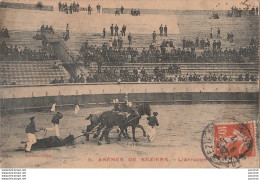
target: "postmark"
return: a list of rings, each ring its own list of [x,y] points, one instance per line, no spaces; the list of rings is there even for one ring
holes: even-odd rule
[[[256,157],[255,134],[255,122],[246,122],[244,123],[229,123],[209,124],[203,131],[201,141],[201,145],[202,151],[207,160],[215,167],[220,168],[238,168],[242,166],[244,160],[250,157]]]

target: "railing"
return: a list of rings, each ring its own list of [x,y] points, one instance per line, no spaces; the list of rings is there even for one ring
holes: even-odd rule
[[[118,98],[120,102],[124,101],[125,96],[127,95],[130,102],[143,102],[165,104],[189,104],[212,103],[251,103],[258,104],[259,93],[258,83],[254,82],[231,82],[227,83],[219,82],[196,82],[198,83],[190,82],[173,83],[171,82],[154,82],[152,83],[96,83],[74,84],[57,84],[20,86],[18,85],[12,85],[0,86],[0,111],[10,113],[14,113],[38,111],[45,111],[50,110],[51,105],[56,101],[58,110],[61,109],[72,108],[75,102],[77,101],[81,107],[88,107],[109,105],[113,106],[113,99]]]
[[[115,85],[134,84],[139,85],[146,84],[175,84],[179,85],[184,84],[192,84],[196,85],[205,84],[227,84],[225,85],[234,84],[252,84],[256,85],[259,83],[256,81],[253,82],[249,81],[226,81],[228,82],[220,81],[204,81],[206,82],[200,81],[193,82],[191,81],[181,81],[179,82],[119,82],[121,83],[115,82],[105,82],[87,83],[71,83],[53,84],[48,84],[30,85],[0,85],[0,91],[2,87],[3,88],[7,88],[24,87],[39,87],[58,86],[80,86],[85,85],[89,86],[98,85]]]

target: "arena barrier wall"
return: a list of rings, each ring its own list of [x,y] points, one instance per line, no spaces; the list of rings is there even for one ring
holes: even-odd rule
[[[185,83],[120,83],[84,84],[73,84],[51,85],[27,86],[4,86],[0,87],[0,107],[2,112],[10,112],[14,113],[50,110],[51,105],[56,101],[57,109],[63,109],[72,108],[77,101],[81,107],[106,106],[113,104],[113,99],[119,98],[119,102],[123,102],[126,95],[127,95],[130,102],[147,102],[153,104],[194,104],[217,103],[249,103],[258,104],[258,84],[251,82],[241,83],[237,82],[225,83],[210,82],[205,83],[201,82],[197,83]]]

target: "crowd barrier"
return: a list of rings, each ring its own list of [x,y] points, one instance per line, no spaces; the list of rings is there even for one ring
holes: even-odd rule
[[[258,104],[259,93],[258,92],[258,83],[248,82],[238,83],[240,82],[222,83],[215,82],[207,83],[190,83],[185,83],[111,83],[79,84],[48,85],[28,86],[0,86],[0,108],[2,112],[8,112],[12,113],[38,111],[50,110],[51,105],[56,102],[58,109],[72,108],[76,102],[82,107],[104,106],[113,105],[113,99],[119,99],[119,102],[124,102],[125,96],[127,95],[129,101],[137,103],[147,102],[153,104],[193,104],[216,103],[251,103]]]

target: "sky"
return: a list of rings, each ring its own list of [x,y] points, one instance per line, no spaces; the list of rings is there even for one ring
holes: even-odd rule
[[[242,9],[248,7],[249,4],[250,10],[252,6],[259,6],[259,0],[76,0],[82,7],[86,7],[89,3],[93,8],[99,3],[102,7],[107,8],[118,8],[122,5],[126,8],[152,9],[156,9],[177,10],[226,10],[230,9],[233,5]],[[40,2],[44,5],[50,5],[57,6],[58,0],[4,0],[7,2],[15,2],[35,4],[35,3]],[[64,2],[70,3],[74,0],[61,0],[62,4]]]

